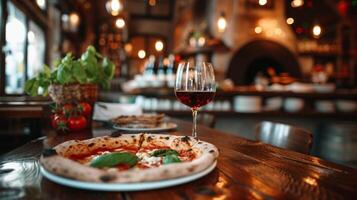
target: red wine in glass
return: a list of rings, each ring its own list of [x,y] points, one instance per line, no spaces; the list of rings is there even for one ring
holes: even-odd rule
[[[197,139],[197,114],[200,107],[205,105],[212,101],[215,95],[216,85],[213,67],[211,63],[199,61],[193,62],[183,62],[179,64],[176,74],[175,91],[176,96],[180,102],[190,107],[192,112],[193,119],[192,136]]]
[[[190,107],[195,110],[207,104],[212,101],[215,95],[215,92],[213,91],[176,91],[176,96],[179,100],[182,103]]]

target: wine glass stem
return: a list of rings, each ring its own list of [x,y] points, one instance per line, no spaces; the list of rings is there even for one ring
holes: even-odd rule
[[[197,114],[198,110],[196,109],[192,109],[193,122],[192,133],[192,137],[195,137],[193,138],[198,139],[196,130],[197,126]]]

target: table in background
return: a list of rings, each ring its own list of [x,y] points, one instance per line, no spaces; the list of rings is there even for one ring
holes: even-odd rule
[[[138,199],[203,199],[310,199],[357,199],[356,183],[357,179],[357,170],[328,162],[318,158],[281,149],[265,144],[244,139],[204,127],[199,126],[199,135],[202,140],[215,144],[220,150],[217,168],[205,177],[187,184],[157,190],[134,192],[103,192],[82,190],[59,185],[48,180],[40,175],[38,159],[43,149],[52,147],[69,139],[84,139],[96,136],[111,134],[113,130],[96,127],[91,131],[65,134],[58,134],[52,131],[46,131],[46,137],[39,138],[4,155],[0,159],[0,199],[12,195],[25,199],[129,199],[133,200]],[[191,131],[191,123],[175,120],[179,127],[177,131],[168,134],[189,135]]]

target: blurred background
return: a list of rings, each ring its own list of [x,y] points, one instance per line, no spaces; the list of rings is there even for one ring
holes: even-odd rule
[[[15,146],[41,135],[44,124],[42,105],[46,104],[47,98],[28,97],[24,93],[24,82],[42,71],[44,63],[52,67],[55,61],[69,52],[79,57],[89,45],[94,45],[102,55],[109,57],[116,65],[115,75],[109,91],[101,90],[99,101],[132,104],[138,106],[145,112],[165,113],[170,116],[190,120],[190,111],[176,100],[173,89],[177,65],[183,60],[212,62],[215,70],[218,89],[214,102],[202,108],[201,123],[212,127],[253,140],[252,130],[257,123],[264,120],[281,122],[300,126],[312,132],[314,136],[314,144],[312,154],[332,161],[352,165],[357,164],[357,159],[354,153],[357,148],[357,92],[356,88],[357,42],[357,0],[91,0],[2,0],[0,12],[0,45],[2,50],[0,57],[0,111],[1,125],[0,136],[2,141],[1,152],[6,152]],[[8,102],[37,102],[19,108],[16,104]]]

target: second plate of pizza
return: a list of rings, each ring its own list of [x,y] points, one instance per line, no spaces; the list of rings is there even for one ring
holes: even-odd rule
[[[143,115],[139,115],[127,116],[125,115],[112,119],[113,127],[114,129],[126,131],[141,132],[158,132],[172,130],[177,128],[177,124],[168,121],[164,114],[145,114]]]

